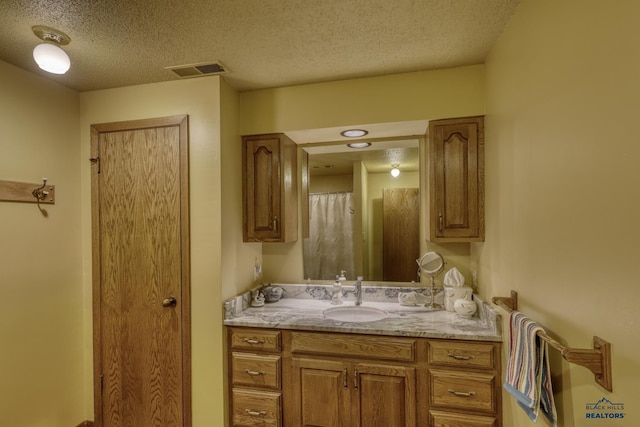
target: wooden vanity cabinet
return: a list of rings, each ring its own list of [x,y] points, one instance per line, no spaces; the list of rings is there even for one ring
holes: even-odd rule
[[[297,155],[297,148],[294,142],[285,135],[284,133],[242,136],[243,162],[243,238],[244,242],[290,242],[297,240]]]
[[[285,364],[292,394],[285,399],[285,418],[290,426],[343,426],[384,427],[393,426],[416,427],[416,339],[339,334],[292,332],[290,336],[291,362]]]
[[[500,343],[404,337],[228,327],[232,426],[341,427],[501,427]]]
[[[428,130],[427,169],[428,227],[428,240],[435,242],[477,242],[484,241],[484,118],[480,116],[430,121]]]

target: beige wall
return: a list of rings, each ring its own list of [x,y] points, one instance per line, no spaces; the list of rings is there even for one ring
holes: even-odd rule
[[[254,266],[262,264],[262,243],[243,243],[242,178],[242,157],[241,138],[238,132],[238,94],[223,81],[221,81],[221,109],[222,117],[221,156],[222,160],[221,167],[222,198],[220,206],[222,213],[222,240],[223,244],[222,257],[222,296],[223,300],[234,296],[245,291],[259,282],[260,278],[254,283]]]
[[[354,182],[353,177],[350,173],[346,175],[328,175],[324,176],[320,175],[310,177],[309,182],[309,192],[312,193],[341,192],[353,192]]]
[[[26,203],[0,202],[0,294],[2,298],[0,313],[0,336],[2,340],[0,355],[0,424],[10,426],[74,426],[85,419],[84,394],[83,338],[80,191],[80,160],[78,98],[76,93],[59,85],[0,61],[0,112],[2,135],[0,139],[0,179],[39,184],[41,178],[46,177],[56,188],[56,205],[43,205],[46,215],[41,214],[36,204]]]
[[[245,92],[240,95],[240,131],[243,135],[351,125],[405,121],[477,115],[484,113],[485,92],[484,67],[480,65],[466,67],[357,79]]]
[[[640,392],[640,342],[638,335],[640,288],[638,284],[638,245],[640,241],[639,146],[637,124],[640,107],[640,61],[636,36],[640,23],[640,2],[631,1],[605,2],[576,0],[525,0],[486,62],[487,86],[486,151],[486,243],[473,245],[473,256],[479,267],[480,292],[486,297],[508,295],[510,288],[519,292],[520,310],[541,323],[549,332],[571,346],[589,348],[594,334],[612,342],[613,394],[599,387],[587,369],[558,360],[558,352],[552,351],[556,396],[561,418],[560,426],[640,426],[640,415],[635,406]],[[603,397],[626,406],[624,420],[586,420],[585,405]],[[505,426],[533,426],[509,396],[505,394]]]
[[[240,94],[240,134],[254,134],[342,126],[468,116],[485,114],[485,75],[483,66],[466,67],[333,82],[244,92]],[[268,282],[299,282],[303,279],[302,264],[302,239],[291,244],[263,244],[264,280]],[[468,262],[469,244],[450,244],[434,247],[459,264]]]
[[[93,418],[92,345],[90,168],[89,163],[89,124],[182,114],[189,114],[192,269],[192,315],[193,413],[194,425],[224,425],[226,412],[224,378],[222,299],[243,291],[253,285],[254,258],[261,262],[261,244],[242,244],[240,139],[237,132],[238,98],[237,93],[217,77],[138,86],[80,94],[0,61],[0,110],[5,138],[0,143],[0,179],[38,183],[43,176],[56,186],[56,204],[44,206],[48,216],[42,215],[35,204],[1,202],[0,217],[0,265],[3,296],[11,300],[1,312],[0,333],[10,351],[0,351],[0,363],[6,367],[0,383],[0,411],[3,423],[10,425],[49,426],[71,426]]]
[[[190,196],[191,222],[191,257],[193,418],[193,426],[223,425],[225,412],[224,399],[222,312],[222,281],[221,188],[221,90],[225,91],[225,102],[233,104],[233,95],[225,88],[221,89],[220,79],[216,76],[196,79],[127,87],[117,89],[80,93],[81,127],[81,158],[89,159],[90,135],[90,124],[184,114],[189,114]],[[84,269],[85,307],[90,305],[91,274],[90,249],[90,172],[88,165],[82,169],[82,229],[85,248]],[[90,338],[91,317],[88,312],[84,321],[88,327],[85,333]],[[232,112],[224,118],[229,122],[233,123],[234,118]],[[225,145],[233,140],[233,135],[225,135]],[[87,393],[87,406],[92,407],[91,394]],[[90,387],[91,373],[87,371],[87,382]],[[90,346],[87,350],[87,359],[91,360]]]
[[[637,186],[640,176],[635,163],[640,156],[634,124],[640,97],[640,59],[633,34],[637,33],[640,4],[632,1],[615,2],[615,7],[594,1],[525,0],[484,66],[478,66],[247,92],[239,95],[216,77],[171,82],[78,94],[0,61],[0,111],[5,136],[0,143],[0,179],[35,182],[45,175],[57,188],[57,201],[44,218],[33,204],[0,203],[0,260],[2,293],[10,301],[0,313],[0,333],[10,351],[0,351],[0,362],[5,368],[0,385],[0,412],[6,425],[71,426],[92,417],[91,318],[89,124],[179,114],[190,114],[194,426],[223,425],[226,409],[224,401],[221,300],[252,285],[254,261],[264,262],[267,281],[299,281],[302,277],[301,244],[267,245],[241,243],[241,165],[238,135],[346,125],[477,115],[486,113],[486,242],[471,245],[471,262],[479,271],[479,292],[486,298],[516,290],[520,293],[520,308],[569,345],[588,348],[593,334],[610,341],[613,349],[614,393],[608,393],[596,385],[589,370],[563,362],[552,352],[561,427],[592,425],[636,426],[640,419],[632,404],[640,392],[640,349],[636,329],[639,318],[634,306],[640,296],[635,276],[640,210]],[[584,406],[603,397],[626,404],[626,418],[615,424],[584,420]],[[505,426],[525,427],[532,424],[505,394]],[[437,247],[445,257],[468,258],[469,244]]]

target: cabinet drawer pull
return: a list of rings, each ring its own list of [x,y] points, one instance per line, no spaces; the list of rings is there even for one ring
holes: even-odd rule
[[[264,371],[256,371],[248,370],[248,368],[245,372],[249,375],[251,376],[255,376],[266,375],[266,372]]]
[[[449,353],[448,356],[449,357],[456,360],[470,360],[474,358],[473,356],[468,356],[460,355],[452,353]]]
[[[248,338],[244,338],[244,342],[248,343],[249,344],[264,344],[265,342],[264,340],[260,340]]]
[[[257,417],[260,416],[264,416],[266,415],[266,411],[256,411],[249,409],[247,409],[245,410],[248,415]]]
[[[343,372],[343,385],[344,389],[347,389],[348,387],[348,372],[346,368],[345,368]]]
[[[440,234],[441,233],[443,232],[443,227],[444,229],[443,222],[443,214],[441,213],[439,213],[438,224]]]
[[[357,390],[359,389],[359,373],[357,369],[355,369],[354,376],[354,389]]]
[[[278,217],[276,216],[274,216],[273,221],[273,229],[275,233],[278,233]]]
[[[461,392],[450,389],[449,388],[448,392],[451,393],[456,396],[463,397],[471,397],[476,395],[476,393],[472,391],[468,392]]]

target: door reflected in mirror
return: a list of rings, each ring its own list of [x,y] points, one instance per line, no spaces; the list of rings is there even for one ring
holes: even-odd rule
[[[420,255],[419,246],[419,229],[420,207],[419,138],[375,141],[366,149],[350,149],[345,144],[335,145],[313,145],[302,147],[308,154],[308,198],[301,203],[308,203],[309,231],[303,242],[304,278],[314,280],[334,280],[344,269],[348,281],[362,275],[366,281],[412,282],[420,280],[416,262]],[[395,167],[401,172],[396,177],[392,176],[391,171]]]

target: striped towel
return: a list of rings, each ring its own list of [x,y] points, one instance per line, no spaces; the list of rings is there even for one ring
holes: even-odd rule
[[[537,331],[545,331],[538,324],[515,310],[510,315],[510,330],[509,353],[505,378],[504,388],[515,397],[530,419],[537,423],[538,413],[540,409],[553,426],[557,426],[557,417],[551,381],[548,356],[548,343],[538,337]]]

